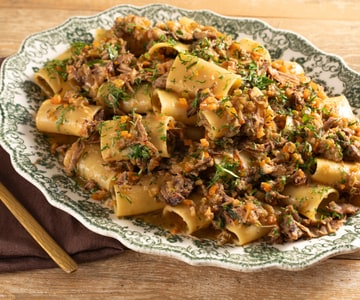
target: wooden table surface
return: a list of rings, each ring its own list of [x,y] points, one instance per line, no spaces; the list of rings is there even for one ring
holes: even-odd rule
[[[253,273],[244,273],[212,267],[194,267],[174,259],[138,253],[128,250],[124,254],[104,260],[90,263],[81,264],[79,270],[72,274],[66,274],[59,268],[0,274],[0,299],[96,299],[108,297],[116,299],[173,299],[184,298],[205,299],[285,299],[289,298],[298,299],[360,299],[360,252],[334,257],[302,271],[293,272],[278,270],[270,270]],[[202,0],[196,1],[178,0],[156,1],[190,9],[210,9],[223,15],[253,17],[262,19],[275,27],[294,31],[302,35],[322,50],[340,55],[352,69],[360,72],[360,2],[356,0],[257,0],[250,1],[236,0]],[[91,15],[118,4],[127,3],[119,0],[56,0],[0,0],[0,57],[11,55],[17,51],[23,39],[29,34],[43,30],[61,23],[71,16],[78,15]],[[154,1],[134,0],[130,4],[145,5]]]

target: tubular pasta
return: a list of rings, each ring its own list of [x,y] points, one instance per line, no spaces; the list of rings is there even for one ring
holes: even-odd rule
[[[168,137],[168,130],[175,128],[175,121],[173,117],[164,115],[156,114],[147,114],[143,119],[143,123],[147,131],[149,136],[149,140],[158,150],[161,157],[170,157],[171,151],[173,149],[169,148]]]
[[[286,202],[289,204],[293,204],[296,209],[303,215],[310,219],[315,221],[319,219],[319,209],[323,208],[329,203],[333,201],[337,202],[339,199],[339,195],[338,191],[331,187],[322,185],[302,185],[298,186],[290,185],[284,189],[284,195],[290,196],[289,201]]]
[[[253,241],[257,240],[268,233],[271,230],[272,226],[251,225],[243,224],[239,224],[234,222],[227,225],[226,228],[228,231],[235,235],[235,242],[236,244],[241,246],[249,243]]]
[[[239,118],[237,114],[235,109],[230,101],[220,101],[213,97],[209,97],[200,104],[200,110],[199,115],[201,120],[200,124],[203,124],[207,130],[207,134],[210,139],[213,140],[224,136],[229,137],[234,136],[237,132],[237,130],[240,126]]]
[[[99,88],[95,98],[97,106],[98,105],[113,109],[119,109],[126,113],[130,113],[134,111],[138,113],[146,113],[152,111],[152,101],[151,103],[152,88],[150,85],[144,84],[137,88],[135,92],[130,95],[123,96],[115,94],[122,89],[124,83],[120,80],[115,80],[112,82],[107,82],[102,84]],[[114,93],[115,95],[111,94]]]
[[[117,173],[107,166],[105,161],[103,160],[100,152],[100,148],[99,144],[88,144],[85,148],[77,164],[76,172],[78,176],[82,178],[87,181],[92,181],[96,182],[99,187],[107,191],[112,192],[113,187],[117,174]],[[64,166],[67,167],[70,162],[70,157],[67,155],[65,155],[64,162]]]
[[[126,99],[120,102],[120,109],[126,113],[131,113],[132,111],[136,111],[136,113],[147,113],[152,111],[152,87],[148,85],[143,85],[137,89],[130,99]]]
[[[336,115],[337,117],[342,118],[346,118],[350,120],[356,120],[356,118],[350,105],[348,100],[347,99],[344,95],[339,95],[341,96],[325,98],[323,102],[323,107],[324,107],[331,113]]]
[[[39,131],[50,133],[56,133],[68,135],[72,135],[82,137],[89,137],[89,126],[97,114],[102,110],[102,106],[88,105],[82,105],[76,106],[72,104],[63,103],[59,104],[54,104],[50,98],[41,104],[36,116],[36,125]]]
[[[129,216],[142,214],[162,209],[166,204],[157,200],[156,195],[158,192],[161,181],[156,177],[151,175],[147,175],[140,178],[138,182],[134,184],[114,184],[115,202],[115,216],[120,217]]]
[[[148,54],[153,55],[159,52],[161,53],[165,52],[174,51],[175,49],[175,52],[183,52],[189,50],[189,45],[177,42],[172,43],[166,42],[160,42],[155,44],[148,50]]]
[[[100,142],[101,154],[104,160],[105,161],[128,160],[129,149],[125,145],[130,144],[134,141],[134,136],[130,132],[130,118],[126,116],[123,116],[117,119],[104,121],[101,126],[100,131]]]
[[[210,211],[210,209],[205,211],[200,211],[200,209],[203,205],[202,201],[203,197],[199,194],[195,193],[187,200],[175,206],[166,205],[163,211],[163,215],[167,218],[171,218],[172,222],[176,223],[176,230],[187,234],[191,234],[201,229],[208,227],[213,219],[213,215]]]
[[[152,98],[153,110],[158,113],[174,117],[174,119],[188,125],[195,125],[196,121],[196,116],[187,117],[188,105],[186,99],[180,97],[175,93],[159,89],[155,89],[154,93]]]
[[[250,39],[244,38],[239,41],[234,43],[238,43],[241,49],[243,49],[248,52],[251,53],[254,60],[257,61],[261,58],[262,58],[270,62],[271,62],[271,57],[267,49],[264,47],[259,43],[255,41]]]
[[[166,88],[179,94],[186,92],[192,92],[207,88],[212,89],[216,97],[221,98],[227,95],[233,89],[239,87],[242,83],[241,77],[215,64],[189,54],[179,53],[174,62],[168,75],[166,83]]]
[[[37,72],[34,76],[35,81],[46,95],[49,97],[51,97],[56,94],[61,92],[62,89],[63,91],[63,85],[64,85],[59,75],[60,74],[55,73],[53,74],[49,74],[49,73],[46,69],[42,68]]]
[[[329,185],[334,186],[339,186],[347,182],[351,177],[353,181],[360,181],[360,163],[339,162],[335,162],[320,158],[317,158],[316,163],[316,168],[315,172],[311,176],[312,180],[320,183]]]
[[[66,91],[71,89],[75,89],[74,85],[72,85],[70,81],[64,81],[63,79],[57,71],[45,66],[38,71],[34,75],[34,80],[45,94],[46,96],[51,97],[55,95],[55,94],[59,94],[63,95]],[[71,57],[71,51],[67,50],[62,54],[54,59],[57,61],[61,61],[67,59]]]

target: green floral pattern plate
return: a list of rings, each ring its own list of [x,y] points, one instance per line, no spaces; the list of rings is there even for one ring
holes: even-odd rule
[[[328,93],[332,95],[345,94],[356,111],[360,106],[360,75],[347,67],[341,58],[324,53],[295,33],[275,29],[260,20],[253,19],[224,17],[209,11],[189,11],[165,5],[152,5],[141,7],[121,5],[90,17],[73,17],[57,27],[30,36],[25,40],[16,54],[6,59],[1,67],[0,90],[0,143],[9,152],[14,166],[18,173],[38,187],[44,194],[50,204],[69,213],[91,230],[100,234],[113,237],[129,248],[136,251],[173,257],[193,265],[204,265],[221,267],[241,271],[253,271],[271,268],[277,268],[289,270],[300,270],[336,254],[354,251],[360,248],[360,214],[356,215],[348,219],[343,227],[335,233],[321,238],[280,245],[270,245],[263,243],[255,243],[241,247],[230,245],[219,246],[214,241],[197,239],[180,235],[174,235],[160,228],[145,223],[135,218],[117,219],[110,209],[88,199],[89,195],[80,188],[73,179],[67,177],[55,157],[50,154],[48,146],[43,136],[36,130],[34,118],[42,97],[39,89],[33,82],[34,71],[38,69],[47,61],[63,51],[74,41],[91,41],[96,28],[109,28],[116,17],[134,14],[145,16],[155,22],[178,18],[184,15],[192,18],[201,23],[212,25],[236,38],[248,37],[263,43],[269,50],[272,57],[297,61],[313,79],[325,86]]]

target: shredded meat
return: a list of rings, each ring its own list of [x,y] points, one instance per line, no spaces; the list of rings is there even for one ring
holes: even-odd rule
[[[184,160],[178,163],[171,166],[170,172],[174,174],[180,174],[185,172],[187,175],[198,176],[200,172],[201,172],[213,166],[214,162],[213,158],[211,157],[202,158],[202,157],[197,158],[195,157],[185,157]]]
[[[360,160],[360,154],[359,145],[350,144],[349,146],[348,144],[344,150],[343,155],[345,160],[346,159],[348,161],[355,161],[359,162]]]
[[[341,215],[352,215],[356,213],[359,209],[360,208],[350,203],[337,203],[333,201],[327,205],[326,209],[332,212],[334,212]]]
[[[113,27],[113,31],[117,37],[121,38],[127,42],[127,49],[132,53],[138,56],[145,52],[148,45],[150,45],[152,41],[158,40],[164,32],[160,28],[151,26],[151,22],[145,18],[133,15],[128,15],[122,18],[121,17],[117,18]]]
[[[110,64],[103,66],[104,65],[95,64],[92,68],[86,64],[84,64],[77,68],[74,66],[69,66],[68,68],[69,76],[69,80],[76,80],[82,88],[88,92],[89,96],[93,98],[96,97],[98,89],[105,80],[105,79],[109,77],[109,68]]]
[[[178,174],[179,175],[172,175],[169,180],[166,181],[164,185],[162,185],[160,189],[160,193],[163,198],[165,202],[173,206],[176,206],[188,197],[192,191],[194,187],[194,182],[188,178],[182,175]]]
[[[304,234],[303,229],[302,231],[302,226],[299,226],[300,222],[299,223],[300,217],[298,214],[292,206],[288,206],[283,214],[282,213],[281,219],[280,226],[282,234],[284,234],[286,240],[293,241],[295,241],[301,238]]]
[[[82,154],[85,149],[85,144],[83,140],[79,139],[77,141],[73,143],[68,151],[67,151],[65,160],[64,161],[64,169],[66,173],[70,176],[73,176],[75,172],[77,165],[77,163],[81,157]]]
[[[300,83],[299,79],[296,75],[282,72],[277,70],[270,66],[268,68],[268,72],[271,78],[272,78],[280,83],[284,85],[288,83],[294,84],[295,85],[299,85]]]
[[[154,79],[153,86],[155,88],[166,89],[166,83],[168,75],[166,72],[165,74],[164,74],[160,76],[155,80]]]

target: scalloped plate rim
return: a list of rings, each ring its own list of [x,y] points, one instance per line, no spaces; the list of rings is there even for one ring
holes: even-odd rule
[[[359,249],[360,237],[358,236],[355,243],[349,245],[348,249],[335,247],[320,253],[310,261],[304,262],[300,264],[295,262],[291,264],[287,262],[273,260],[273,261],[250,266],[240,265],[225,259],[219,259],[195,257],[188,254],[184,251],[174,252],[171,248],[163,249],[159,249],[138,245],[127,239],[119,238],[119,233],[114,230],[107,230],[91,223],[85,216],[69,207],[53,199],[46,187],[38,181],[33,179],[30,174],[24,171],[17,163],[16,158],[20,153],[9,145],[5,136],[0,134],[0,143],[10,156],[12,165],[19,174],[34,185],[45,195],[48,202],[52,205],[70,214],[78,220],[89,229],[100,234],[115,238],[129,248],[139,252],[172,257],[192,265],[200,265],[221,267],[238,271],[256,271],[273,268],[287,270],[301,270],[312,266],[330,257],[335,255],[353,252]],[[246,20],[263,24],[263,26],[279,33],[287,33],[295,36],[309,46],[315,51],[334,58],[348,71],[356,75],[360,76],[360,74],[350,68],[340,56],[322,51],[305,38],[295,32],[275,28],[260,19],[254,18],[242,18],[226,16],[221,15],[210,10],[192,10],[180,8],[171,5],[153,4],[143,6],[125,5],[118,5],[93,15],[85,16],[73,16],[58,25],[45,30],[34,33],[26,37],[21,44],[18,52],[6,58],[3,62],[0,72],[0,97],[6,88],[4,83],[6,75],[2,76],[7,68],[8,63],[25,54],[27,45],[31,39],[45,34],[49,32],[60,30],[68,24],[81,20],[92,20],[124,8],[131,8],[135,10],[146,10],[152,8],[162,8],[166,7],[171,10],[176,10],[179,12],[195,12],[200,14],[205,13],[211,14],[215,17],[234,21],[239,20]],[[4,114],[1,102],[0,104],[0,113]],[[296,243],[306,243],[306,241]]]

